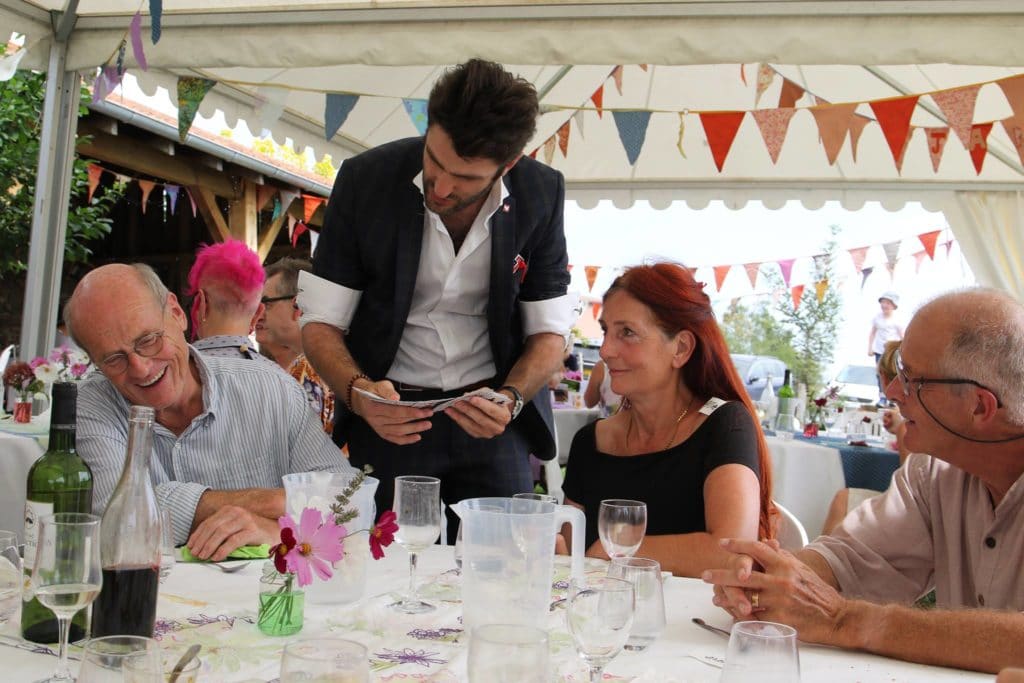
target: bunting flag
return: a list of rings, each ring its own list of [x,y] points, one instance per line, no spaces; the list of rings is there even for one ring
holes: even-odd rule
[[[94,104],[104,100],[119,86],[122,78],[118,75],[116,66],[104,65],[98,72],[93,84],[92,101]]]
[[[1004,94],[1015,116],[1019,117],[1024,116],[1024,74],[1023,74],[999,80],[997,82]]]
[[[137,181],[141,191],[141,209],[143,214],[145,215],[149,196],[156,184],[152,181],[144,180],[140,180]]]
[[[752,288],[756,290],[757,284],[757,280],[761,263],[748,263],[743,265],[746,272]]]
[[[966,149],[971,150],[971,134],[975,105],[980,85],[971,85],[965,87],[931,93],[931,96],[945,117],[949,126],[957,135]]]
[[[138,10],[134,15],[130,23],[129,34],[135,60],[140,68],[144,71],[148,71],[148,66],[143,46],[141,35],[141,14]]]
[[[818,126],[819,133],[830,166],[835,164],[838,154],[847,135],[850,125],[850,121],[858,104],[854,103],[848,103],[821,107],[815,107],[810,110]]]
[[[746,112],[742,111],[728,111],[724,112],[700,112],[700,117],[717,169],[721,172],[725,161]]]
[[[824,271],[828,264],[828,258],[826,254],[820,254],[812,256],[815,272],[815,273],[819,273]]]
[[[556,146],[556,141],[554,135],[546,140],[543,146],[545,161],[546,165],[551,165],[553,159]]]
[[[198,77],[178,77],[177,82],[178,117],[178,128],[180,141],[185,142],[190,128],[204,97],[216,83],[212,80]]]
[[[288,233],[289,241],[292,241],[293,236],[297,219],[289,213],[286,218],[288,226]]]
[[[915,274],[919,274],[921,264],[923,260],[927,253],[923,250],[913,254],[915,261]]]
[[[937,172],[940,164],[945,145],[949,136],[949,127],[928,127],[924,129],[933,171]]]
[[[599,316],[603,305],[599,302],[595,302],[591,304],[591,311],[593,316],[595,320],[599,319]]]
[[[180,186],[168,184],[164,184],[164,191],[168,198],[169,202],[171,215],[175,214],[177,201],[179,196]]]
[[[789,287],[790,280],[792,269],[795,259],[790,259],[780,260],[778,263],[784,282],[787,288]]]
[[[849,130],[848,130],[851,148],[852,159],[856,164],[857,158],[857,151],[860,137],[866,125],[872,121],[867,116],[855,115],[849,120]]]
[[[304,222],[310,223],[314,214],[321,204],[325,201],[323,198],[317,196],[302,194],[303,203],[304,217]]]
[[[622,89],[623,75],[623,65],[618,65],[613,69],[611,76],[613,80],[619,95],[621,96],[623,93]]]
[[[901,242],[899,241],[891,241],[893,242],[884,243],[882,247],[886,257],[886,263],[890,266],[894,266],[896,262]]]
[[[333,93],[327,93],[325,100],[325,140],[331,140],[342,126],[359,99],[357,95]]]
[[[427,100],[423,99],[415,99],[403,98],[403,105],[412,123],[420,135],[425,135],[428,123],[427,108]]]
[[[271,131],[274,125],[280,118],[283,113],[289,93],[288,89],[272,86],[262,86],[257,89],[254,109],[258,116],[257,128],[260,132],[261,137],[271,137]]]
[[[295,248],[297,244],[298,239],[302,234],[308,230],[306,224],[301,221],[295,223],[291,236],[291,243],[293,248]]]
[[[279,193],[283,212],[288,212],[292,204],[299,196],[300,192],[291,191],[282,189]]]
[[[151,41],[153,45],[157,44],[161,38],[162,8],[162,0],[149,0],[149,11],[151,19]]]
[[[315,253],[316,248],[320,234],[319,232],[311,229],[309,230],[310,242],[310,258],[312,259]]]
[[[820,280],[815,283],[816,299],[818,303],[823,302],[828,289],[829,281],[826,277],[825,279]]]
[[[803,97],[805,90],[799,85],[789,80],[784,78],[778,105],[779,108],[793,108],[796,102]]]
[[[564,156],[567,156],[569,140],[571,118],[560,127],[557,132],[558,146]]]
[[[951,239],[947,240],[944,244],[946,248],[946,251],[947,259],[950,257],[951,251],[953,244],[953,240]]]
[[[17,71],[19,64],[23,57],[27,54],[28,50],[23,48],[13,53],[0,57],[0,82],[7,81],[11,79]]]
[[[980,175],[987,153],[987,138],[993,126],[992,122],[972,125],[971,130],[971,144],[969,151],[972,160],[977,173]]]
[[[123,75],[126,69],[124,65],[126,54],[126,40],[121,40],[117,53],[115,66],[118,75]]]
[[[861,291],[863,291],[864,286],[868,277],[873,273],[874,266],[865,268],[861,272],[862,278],[861,287]]]
[[[1020,115],[1014,115],[1005,119],[1000,122],[1009,138],[1017,151],[1022,164],[1024,164],[1024,116]]]
[[[595,106],[599,118],[603,118],[603,94],[604,86],[602,85],[596,89],[591,96],[591,100]]]
[[[279,196],[276,196],[273,198],[272,221],[276,221],[280,217],[282,210],[282,205],[281,200]]]
[[[586,280],[588,284],[588,290],[592,291],[599,270],[599,266],[587,265],[585,269]]]
[[[851,249],[849,251],[852,261],[857,273],[861,273],[862,272],[867,252],[869,247],[865,246]]]
[[[575,124],[581,138],[585,138],[584,131],[585,112],[582,108],[573,115],[572,120]]]
[[[744,86],[748,85],[745,73],[745,64],[740,64],[740,77]]]
[[[724,282],[731,269],[731,265],[721,265],[713,267],[714,275],[716,286],[716,290],[721,291]]]
[[[629,163],[632,167],[636,162],[644,143],[651,115],[650,111],[630,111],[626,112],[614,111],[613,116],[619,136],[625,150]]]
[[[907,130],[906,139],[900,151],[899,155],[895,160],[896,170],[901,173],[906,150],[912,137],[915,128],[910,126]]]
[[[918,94],[910,96],[869,102],[892,153],[894,160],[900,165],[910,129],[910,119],[919,98]]]
[[[937,240],[942,230],[938,230],[918,235],[918,239],[920,240],[930,260],[934,260],[935,249]]]
[[[685,116],[682,112],[678,114],[679,120],[679,127],[676,147],[680,154],[684,159],[687,158],[685,152],[683,145],[685,130]]]
[[[573,268],[573,264],[567,264],[567,270],[570,274],[571,273]]]
[[[795,286],[791,289],[791,293],[794,310],[798,309],[801,302],[805,287],[805,285],[799,285]]]
[[[194,219],[197,215],[197,205],[195,199],[192,194],[188,187],[185,188],[187,194],[190,201],[193,217]]]
[[[271,199],[275,197],[278,191],[274,186],[264,184],[257,187],[257,198],[256,207],[258,211],[263,209]]]
[[[774,69],[766,63],[761,63],[758,68],[755,101],[755,108],[758,104],[760,99],[764,93],[771,85],[774,79],[775,73]]]
[[[99,184],[99,182],[103,172],[103,168],[96,164],[89,164],[87,168],[88,180],[88,188],[87,199],[88,203],[91,203],[95,191]]]
[[[538,151],[539,151],[539,148],[535,148],[529,155],[531,159],[532,159],[536,160]]]
[[[787,134],[790,122],[797,109],[793,108],[781,108],[777,109],[760,109],[750,112],[758,126],[773,164],[776,164],[783,143]]]

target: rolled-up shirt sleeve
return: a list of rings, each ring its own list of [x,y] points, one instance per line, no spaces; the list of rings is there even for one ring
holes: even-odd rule
[[[542,333],[552,333],[567,337],[572,327],[578,319],[581,312],[580,296],[575,292],[569,292],[558,297],[536,301],[520,301],[519,305],[523,320],[523,333],[525,337]]]
[[[189,538],[200,498],[209,487],[199,483],[175,481],[166,481],[156,486],[156,491],[159,505],[170,513],[174,542],[176,546],[184,545]]]
[[[299,272],[297,304],[301,311],[300,327],[312,322],[318,322],[328,324],[347,332],[359,303],[362,291],[349,288],[308,272]]]

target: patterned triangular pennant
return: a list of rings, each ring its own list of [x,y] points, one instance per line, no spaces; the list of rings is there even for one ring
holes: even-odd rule
[[[627,156],[630,165],[633,166],[636,162],[643,146],[651,115],[651,111],[613,111],[613,116],[619,136]]]
[[[930,95],[944,115],[950,128],[957,134],[965,148],[969,150],[971,146],[971,129],[977,96],[981,86],[977,84],[958,88],[935,92]]]
[[[761,63],[758,68],[755,101],[755,107],[757,106],[761,97],[764,93],[771,85],[774,79],[775,73],[774,69],[766,63]]]
[[[944,149],[949,136],[949,127],[928,127],[924,129],[933,171],[938,172]]]
[[[427,100],[423,99],[417,99],[403,98],[403,105],[412,123],[420,135],[425,135],[428,125]]]
[[[213,88],[216,82],[212,80],[198,77],[178,77],[177,82],[178,117],[178,128],[180,141],[184,142],[201,103],[206,94]]]
[[[551,165],[557,144],[555,137],[554,135],[545,141],[543,147],[545,162],[547,165]]]
[[[149,0],[149,11],[151,19],[151,41],[153,45],[157,44],[161,38],[162,8],[162,0]]]
[[[558,145],[564,157],[567,157],[567,154],[569,142],[571,118],[570,118],[558,129],[557,133]]]
[[[790,122],[796,110],[792,108],[781,108],[777,109],[760,109],[750,112],[757,124],[773,164],[777,163],[779,154],[787,133]]]

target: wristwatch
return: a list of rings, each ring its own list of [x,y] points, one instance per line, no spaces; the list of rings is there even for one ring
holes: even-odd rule
[[[513,395],[513,399],[511,419],[514,420],[521,412],[524,406],[524,399],[520,391],[515,387],[511,385],[506,385],[501,387],[498,391],[508,391]]]

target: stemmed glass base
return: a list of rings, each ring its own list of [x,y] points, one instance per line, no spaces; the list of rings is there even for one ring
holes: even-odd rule
[[[394,608],[399,611],[408,614],[421,614],[435,610],[436,606],[413,597],[408,597],[399,602],[394,604]]]

